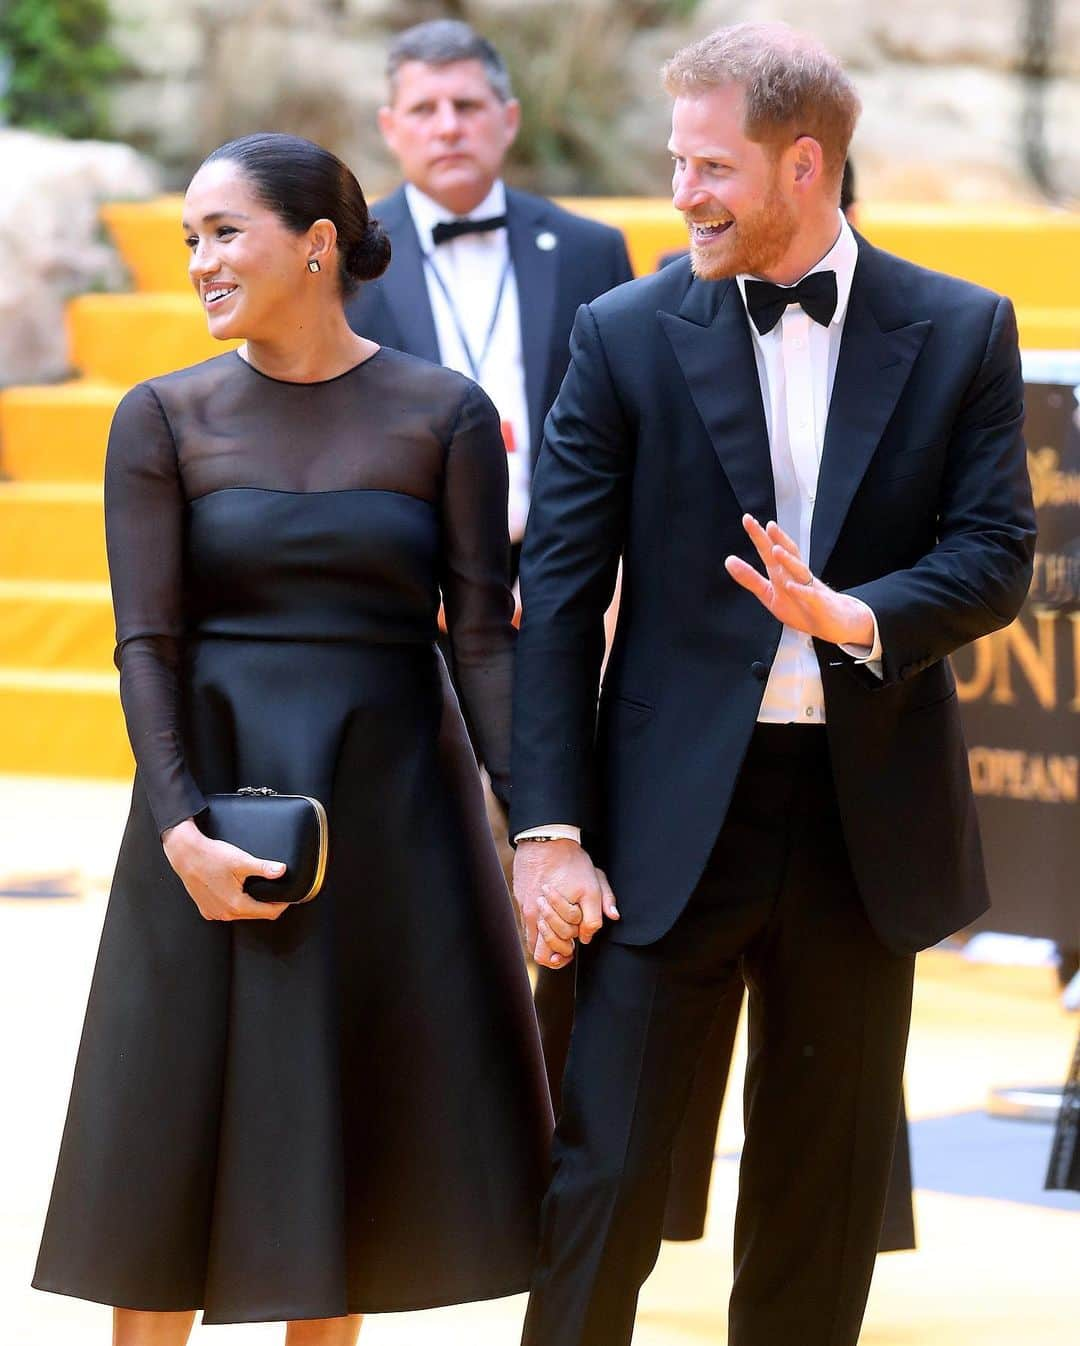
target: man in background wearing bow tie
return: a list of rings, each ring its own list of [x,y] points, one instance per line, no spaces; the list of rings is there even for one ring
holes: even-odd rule
[[[568,335],[578,306],[633,277],[621,232],[574,215],[544,199],[507,188],[502,179],[503,164],[517,133],[520,115],[504,62],[492,45],[461,21],[437,20],[410,27],[395,38],[388,53],[389,102],[379,112],[379,128],[401,168],[405,184],[371,208],[392,241],[392,261],[385,276],[364,286],[347,310],[353,328],[373,340],[461,371],[481,384],[501,413],[509,467],[509,524],[514,572],[529,505],[531,476],[545,417],[568,365]]]
[[[511,829],[516,836],[515,891],[540,963],[578,962],[576,1015],[524,1341],[530,1346],[627,1346],[639,1288],[657,1256],[671,1142],[717,1002],[737,977],[749,986],[750,1045],[728,1346],[855,1346],[869,1288],[897,1119],[915,955],[984,911],[988,897],[949,653],[1012,620],[1030,583],[1035,523],[1021,434],[1022,390],[1013,307],[1002,297],[882,253],[855,235],[838,210],[842,167],[860,104],[836,58],[784,25],[744,25],[716,32],[669,61],[674,205],[687,219],[692,256],[591,303],[575,320],[569,371],[546,425],[521,566],[525,609],[517,658]],[[594,727],[603,615],[622,558],[621,618]]]

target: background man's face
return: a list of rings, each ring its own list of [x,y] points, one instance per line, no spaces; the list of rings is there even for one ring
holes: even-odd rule
[[[788,252],[799,226],[795,205],[783,188],[782,161],[767,145],[745,137],[742,90],[732,85],[674,99],[670,148],[673,160],[673,203],[688,223],[691,259],[695,274],[705,279],[718,279],[742,273],[764,275]]]
[[[455,213],[464,214],[482,201],[501,172],[503,160],[518,130],[520,111],[516,101],[502,102],[491,88],[481,61],[467,60],[437,67],[413,60],[399,67],[394,103],[379,110],[379,125],[385,140],[398,162],[405,179]]]

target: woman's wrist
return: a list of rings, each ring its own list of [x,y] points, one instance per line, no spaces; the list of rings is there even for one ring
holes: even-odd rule
[[[182,821],[165,829],[161,834],[162,845],[166,852],[180,852],[193,845],[197,845],[200,839],[204,839],[204,835],[198,828],[192,816]]]

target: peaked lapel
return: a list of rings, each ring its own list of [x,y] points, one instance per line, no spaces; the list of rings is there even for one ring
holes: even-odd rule
[[[929,321],[908,322],[891,312],[888,258],[859,238],[859,256],[852,284],[826,426],[811,536],[809,564],[815,574],[821,575],[834,548],[856,492],[871,461],[932,325]]]
[[[435,363],[441,363],[438,341],[425,278],[421,247],[403,188],[399,188],[381,203],[376,213],[383,227],[390,236],[392,253],[390,265],[379,283],[386,303],[401,335],[401,348],[407,352]]]
[[[761,389],[747,316],[736,284],[732,281],[711,282],[693,279],[677,314],[661,311],[657,315],[672,346],[696,408],[742,511],[753,515],[762,523],[776,517],[774,480]]]
[[[507,221],[508,241],[518,293],[527,408],[530,428],[530,453],[534,462],[540,446],[549,368],[553,322],[555,314],[561,248],[567,245],[546,217],[545,203],[535,201],[507,188]],[[536,240],[545,234],[556,239],[555,247],[539,247]]]

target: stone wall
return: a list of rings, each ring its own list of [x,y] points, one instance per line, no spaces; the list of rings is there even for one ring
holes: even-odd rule
[[[0,128],[0,160],[4,174],[4,189],[0,194],[0,386],[23,381],[50,381],[69,372],[63,308],[69,296],[91,290],[119,288],[126,282],[124,269],[103,234],[97,211],[102,201],[148,197],[161,186],[156,169],[126,145],[77,142]]]
[[[130,75],[117,87],[111,104],[116,134],[159,158],[172,185],[180,187],[204,153],[225,139],[257,129],[282,129],[308,135],[331,146],[351,163],[372,195],[391,184],[395,175],[375,129],[375,112],[384,95],[382,67],[387,37],[408,23],[440,15],[465,16],[506,50],[530,121],[514,173],[517,182],[550,191],[664,192],[667,184],[667,102],[657,89],[656,67],[676,46],[724,22],[779,17],[816,32],[848,62],[866,105],[855,145],[863,194],[881,199],[1039,200],[1024,163],[1020,131],[1025,85],[1018,71],[1025,0],[699,0],[684,21],[664,20],[679,6],[610,0],[191,0],[113,0],[115,40],[131,61]],[[1080,3],[1058,0],[1053,45],[1056,72],[1046,99],[1047,137],[1055,182],[1063,196],[1080,197],[1080,144],[1072,130],[1080,123]]]

